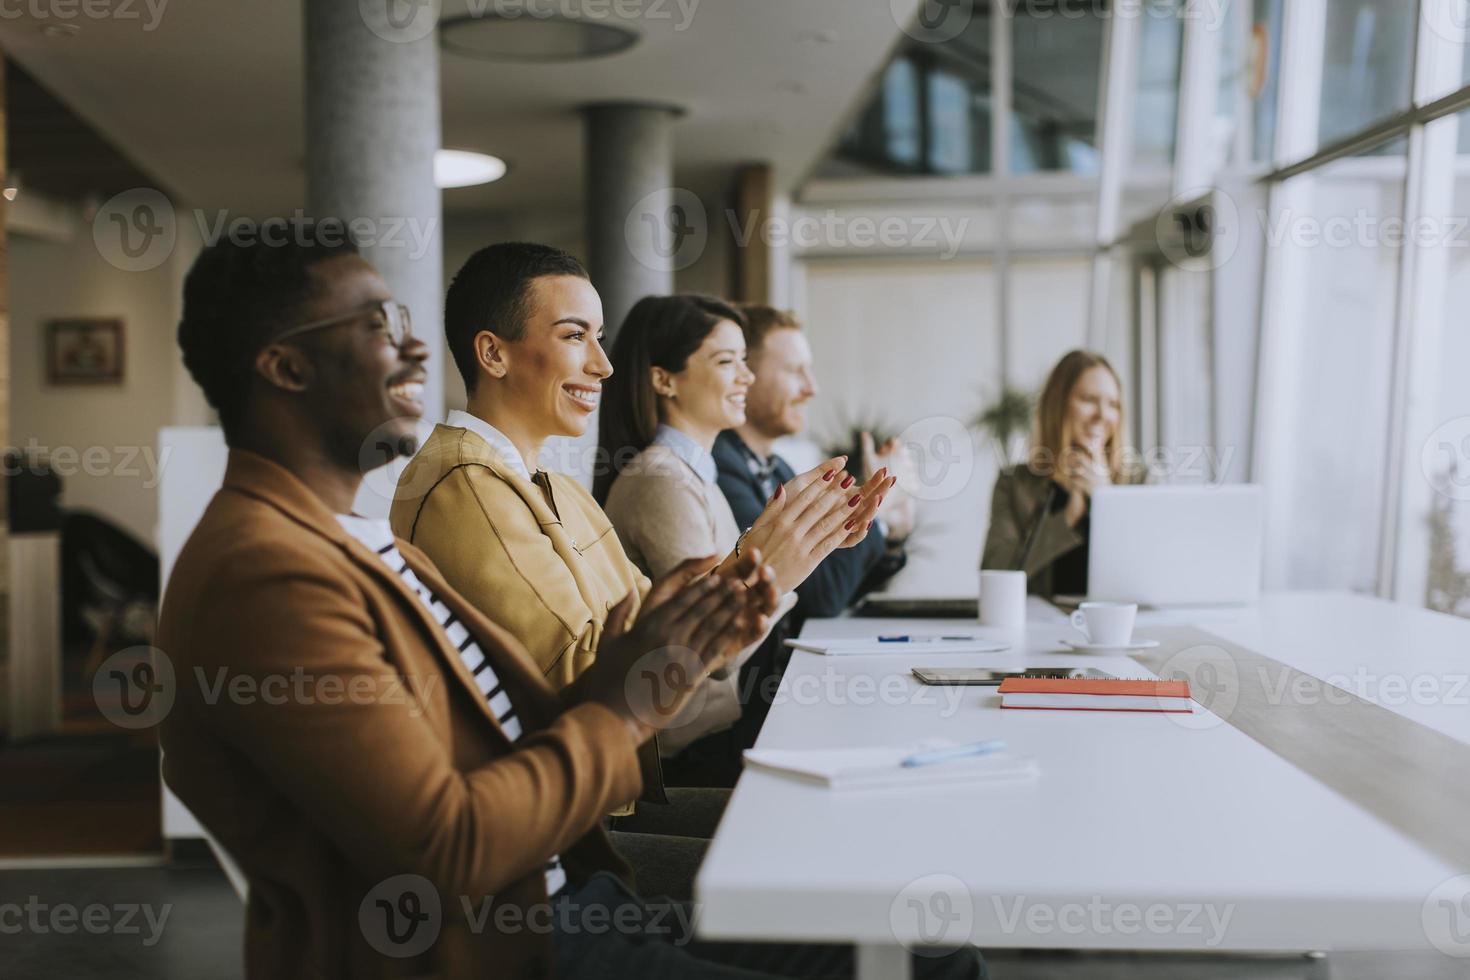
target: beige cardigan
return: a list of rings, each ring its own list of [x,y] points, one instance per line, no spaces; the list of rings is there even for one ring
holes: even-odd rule
[[[655,581],[689,558],[709,554],[722,558],[734,549],[740,530],[731,509],[717,483],[707,483],[669,447],[655,444],[645,449],[626,466],[610,488],[605,508],[627,555],[644,574]]]
[[[718,484],[706,482],[670,448],[655,444],[645,449],[622,470],[610,489],[605,509],[629,558],[645,575],[657,580],[689,558],[713,555],[722,558],[733,550],[741,530]],[[674,725],[659,734],[660,751],[670,757],[700,736],[728,728],[739,718],[742,710],[738,682],[739,668],[765,638],[742,651],[728,667],[712,675]],[[786,595],[770,622],[776,622],[795,605],[795,592]]]

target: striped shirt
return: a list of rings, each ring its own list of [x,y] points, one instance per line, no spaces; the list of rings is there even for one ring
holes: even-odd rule
[[[338,514],[337,519],[346,531],[371,550],[414,592],[458,652],[460,659],[469,670],[505,734],[513,743],[521,737],[523,729],[512,703],[492,665],[468,630],[439,598],[417,578],[398,549],[388,521]],[[566,874],[559,855],[555,855],[546,864],[545,872],[548,895],[556,895],[566,883]]]

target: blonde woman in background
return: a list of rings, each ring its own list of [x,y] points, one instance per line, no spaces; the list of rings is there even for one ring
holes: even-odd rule
[[[981,564],[983,569],[1025,569],[1029,592],[1045,597],[1087,594],[1090,500],[1097,487],[1132,482],[1123,463],[1124,392],[1117,372],[1101,354],[1076,349],[1063,357],[1051,371],[1037,406],[1033,443],[1027,463],[1007,468],[998,476],[992,498],[990,523]]]

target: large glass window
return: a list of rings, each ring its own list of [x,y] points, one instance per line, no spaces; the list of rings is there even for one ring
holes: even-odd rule
[[[987,4],[977,3],[962,32],[943,43],[911,42],[885,68],[878,90],[840,140],[833,158],[824,166],[822,176],[881,175],[954,175],[990,172],[991,166],[990,12]]]
[[[1319,140],[1324,145],[1348,136],[1370,124],[1409,107],[1411,96],[1417,3],[1400,0],[1328,0],[1325,33]]]
[[[1139,35],[1140,51],[1133,114],[1133,137],[1132,162],[1136,168],[1167,169],[1173,165],[1177,126],[1182,34],[1181,5],[1145,4]]]
[[[1272,356],[1283,358],[1280,374],[1289,380],[1289,389],[1279,392],[1277,416],[1264,422],[1280,442],[1272,492],[1282,517],[1279,567],[1287,587],[1340,589],[1371,593],[1377,591],[1387,481],[1395,470],[1388,459],[1396,308],[1402,247],[1407,140],[1399,139],[1356,156],[1338,160],[1284,182],[1273,199],[1266,236],[1276,260],[1286,255]]]
[[[1431,159],[1426,186],[1427,207],[1422,225],[1437,253],[1425,258],[1443,269],[1443,290],[1434,321],[1417,324],[1425,354],[1414,362],[1427,368],[1427,373],[1415,379],[1415,393],[1427,408],[1411,431],[1406,456],[1410,506],[1400,533],[1401,554],[1414,566],[1406,569],[1409,583],[1423,594],[1404,593],[1402,597],[1440,611],[1470,617],[1470,387],[1465,380],[1470,361],[1470,333],[1465,312],[1470,306],[1470,235],[1461,216],[1470,215],[1470,112],[1428,124],[1458,130],[1458,151],[1441,159]]]
[[[993,173],[992,19],[1001,9],[1010,14],[1013,74],[1009,119],[1010,169],[1017,174],[1044,172],[1098,173],[1097,112],[1108,4],[1070,0],[1009,4],[994,8],[985,0],[956,0],[970,12],[957,36],[937,42],[910,41],[884,71],[878,88],[843,135],[819,174],[824,177],[891,175],[952,175]],[[1149,119],[1139,144],[1140,164],[1148,166],[1172,160],[1179,63],[1179,21],[1172,6],[1152,4],[1146,16],[1147,50],[1137,98],[1139,115]]]
[[[1071,3],[1039,4],[1016,4],[1013,22],[1013,79],[1010,164],[1013,172],[1064,171],[1091,174],[1098,172],[1097,139],[1097,115],[1105,23],[1099,5]],[[1066,8],[1065,17],[1057,8]]]
[[[1252,159],[1258,162],[1269,162],[1273,157],[1278,105],[1284,5],[1285,0],[1253,0],[1254,8],[1246,67],[1248,73],[1247,90],[1252,108]]]

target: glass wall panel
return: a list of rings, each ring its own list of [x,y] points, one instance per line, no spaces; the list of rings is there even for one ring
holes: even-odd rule
[[[1418,4],[1404,0],[1327,0],[1319,141],[1325,146],[1410,106]]]
[[[1136,167],[1166,170],[1173,165],[1177,127],[1181,50],[1183,37],[1182,6],[1171,2],[1166,4],[1156,1],[1144,5],[1139,37],[1140,47],[1136,90],[1134,95],[1132,164]]]
[[[1463,0],[1422,0],[1424,5],[1421,29],[1431,32],[1428,37],[1433,43],[1426,48],[1431,63],[1415,67],[1425,76],[1424,102],[1449,94],[1470,82],[1470,5]]]
[[[1285,0],[1253,0],[1254,12],[1246,69],[1249,73],[1247,87],[1253,116],[1252,139],[1252,159],[1257,162],[1268,162],[1273,158],[1277,114]]]
[[[878,89],[839,141],[836,151],[822,167],[820,177],[891,175],[949,175],[987,173],[991,170],[991,91],[990,12],[987,4],[977,2],[960,35],[941,43],[909,42],[886,68]]]
[[[1460,146],[1456,158],[1433,162],[1449,166],[1430,181],[1451,181],[1447,215],[1433,204],[1434,212],[1426,215],[1423,225],[1440,246],[1438,257],[1446,266],[1439,322],[1418,325],[1428,344],[1428,357],[1416,363],[1427,366],[1428,374],[1411,379],[1412,388],[1429,406],[1418,431],[1410,432],[1408,459],[1410,479],[1427,481],[1428,493],[1422,484],[1411,489],[1409,496],[1423,501],[1423,506],[1400,532],[1400,548],[1425,571],[1424,596],[1404,595],[1408,601],[1419,600],[1434,610],[1470,617],[1470,384],[1465,383],[1470,364],[1470,328],[1466,322],[1466,310],[1470,308],[1470,232],[1464,225],[1470,213],[1470,113],[1438,121],[1430,125],[1457,127]]]
[[[1098,173],[1097,136],[1098,93],[1101,75],[1106,5],[1081,3],[1015,3],[1013,30],[1013,84],[1011,130],[1011,169],[1016,173],[1059,171],[1093,174]]]
[[[1263,420],[1282,450],[1273,493],[1289,543],[1282,566],[1285,587],[1375,592],[1378,586],[1386,484],[1395,469],[1388,458],[1395,313],[1403,235],[1406,140],[1398,139],[1361,155],[1336,161],[1281,184],[1266,231],[1271,263],[1289,259],[1296,267],[1282,286],[1274,329],[1281,342],[1273,348],[1291,391],[1277,393],[1278,417]]]

